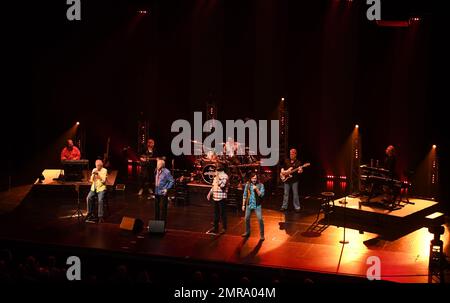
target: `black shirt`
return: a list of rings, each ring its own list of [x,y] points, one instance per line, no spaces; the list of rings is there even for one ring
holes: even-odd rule
[[[156,157],[156,151],[155,149],[151,150],[151,151],[147,148],[143,154],[142,155],[142,156],[151,157]]]
[[[140,156],[146,158],[144,157],[154,158],[159,157],[155,148],[151,151],[148,150],[148,148],[146,148],[144,153]],[[156,160],[149,160],[151,161],[146,161],[142,162],[141,160],[141,165],[147,166],[151,168],[149,169],[152,169],[156,168]]]
[[[301,164],[301,163],[297,158],[295,161],[291,161],[291,159],[286,159],[284,165],[284,169],[286,170],[290,168],[291,167],[296,168],[300,166]],[[300,173],[299,175],[298,171],[292,174],[292,178],[291,178],[285,182],[289,183],[294,183],[298,181],[299,181]]]
[[[396,176],[396,157],[394,156],[386,156],[384,163],[384,168],[387,170],[389,170],[389,177],[391,178],[395,178]]]

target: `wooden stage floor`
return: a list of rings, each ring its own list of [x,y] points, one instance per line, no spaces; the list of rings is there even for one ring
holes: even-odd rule
[[[138,217],[146,222],[153,217],[154,199],[140,198],[130,190],[110,196],[110,214],[104,224],[80,224],[71,216],[76,208],[76,196],[63,198],[48,198],[27,196],[22,202],[18,197],[30,188],[25,186],[21,192],[18,188],[15,194],[0,195],[0,205],[6,205],[0,218],[0,239],[5,240],[24,241],[46,245],[57,245],[126,253],[142,256],[160,256],[202,261],[250,265],[362,277],[366,276],[368,256],[378,256],[381,260],[381,274],[383,280],[399,282],[428,282],[428,267],[429,247],[432,236],[426,228],[421,228],[394,240],[387,240],[369,232],[360,233],[357,229],[346,229],[346,238],[350,242],[344,246],[338,242],[343,238],[343,228],[332,225],[326,226],[321,233],[311,233],[307,231],[315,219],[320,201],[312,196],[302,201],[304,209],[299,214],[292,211],[286,213],[278,211],[281,203],[281,196],[272,196],[266,202],[266,207],[263,211],[265,226],[266,241],[259,242],[258,222],[253,214],[252,221],[252,235],[247,241],[240,236],[244,231],[244,219],[242,213],[230,208],[228,214],[229,227],[226,234],[215,236],[205,233],[211,228],[213,208],[202,193],[192,193],[190,204],[182,205],[169,204],[167,233],[162,237],[150,236],[144,232],[137,235],[120,230],[119,226],[122,216]],[[443,237],[445,254],[449,254],[449,229],[446,223]],[[407,212],[411,205],[405,205],[403,212]],[[15,199],[17,202],[13,207],[10,201]]]

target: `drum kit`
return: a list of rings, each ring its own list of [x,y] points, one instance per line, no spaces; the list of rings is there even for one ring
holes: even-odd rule
[[[261,182],[268,182],[271,178],[271,170],[261,168],[259,157],[247,147],[245,147],[245,152],[235,153],[241,147],[240,143],[235,143],[236,147],[233,153],[206,149],[200,142],[193,141],[194,143],[202,146],[197,148],[202,148],[202,155],[194,157],[194,170],[191,175],[193,180],[204,184],[211,185],[216,174],[217,167],[220,165],[224,168],[229,177],[230,185],[237,188],[241,187],[249,177],[251,173],[258,173]]]

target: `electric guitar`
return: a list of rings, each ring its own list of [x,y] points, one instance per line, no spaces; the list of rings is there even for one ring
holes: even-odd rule
[[[298,171],[311,165],[310,163],[306,163],[296,168],[290,167],[290,168],[286,170],[282,168],[280,174],[280,178],[283,183],[293,177],[293,173],[297,172]]]

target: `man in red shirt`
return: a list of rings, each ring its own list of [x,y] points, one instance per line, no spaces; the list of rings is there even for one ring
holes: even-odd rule
[[[74,145],[72,140],[70,139],[68,140],[67,141],[66,145],[64,148],[61,153],[61,160],[79,160],[81,157],[80,150],[75,146]]]

